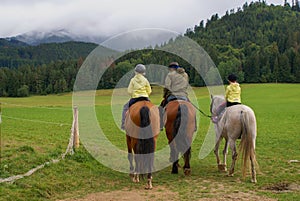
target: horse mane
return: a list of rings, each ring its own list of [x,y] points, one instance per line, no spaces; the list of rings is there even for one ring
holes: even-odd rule
[[[223,95],[214,95],[211,97],[220,99],[225,100],[225,96]]]

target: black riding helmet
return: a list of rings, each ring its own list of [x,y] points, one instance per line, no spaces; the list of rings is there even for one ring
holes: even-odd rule
[[[231,82],[236,82],[237,80],[237,76],[233,74],[230,74],[227,79]]]

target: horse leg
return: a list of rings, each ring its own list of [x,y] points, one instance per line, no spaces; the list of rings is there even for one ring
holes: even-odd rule
[[[178,167],[179,165],[178,164],[179,160],[178,160],[174,162],[172,166],[172,172],[170,173],[174,174],[178,174]]]
[[[252,157],[250,157],[251,165],[252,176],[251,181],[253,183],[257,183],[256,176],[256,174],[255,165]]]
[[[170,162],[173,162],[172,171],[171,173],[174,174],[178,174],[178,156],[179,154],[177,150],[176,149],[174,142],[170,144]]]
[[[138,183],[139,181],[140,164],[140,159],[141,155],[139,154],[134,154],[135,163],[135,167],[134,174],[132,179],[134,183]],[[137,153],[137,143],[135,143],[134,148],[134,152]]]
[[[234,171],[235,163],[237,159],[238,154],[237,154],[235,141],[234,141],[230,139],[229,140],[229,144],[232,151],[232,162],[229,172],[228,176],[232,176],[234,175]]]
[[[152,175],[152,173],[148,173],[147,178],[147,184],[145,188],[147,190],[151,190],[153,188],[152,183],[152,178],[153,180]]]
[[[223,169],[222,170],[222,165],[220,161],[219,153],[219,149],[220,143],[222,139],[222,137],[219,137],[216,142],[216,143],[215,147],[214,152],[217,160],[218,168],[221,172]]]
[[[223,170],[226,171],[227,171],[226,164],[227,166],[227,161],[228,147],[228,141],[229,140],[225,139],[225,144],[223,152],[223,166],[224,166]]]
[[[191,174],[190,162],[191,154],[191,148],[190,148],[185,152],[184,157],[185,162],[184,169],[184,173],[187,177],[188,176]]]
[[[139,176],[140,166],[139,162],[140,164],[139,160],[140,161],[139,157],[142,157],[138,155],[140,154],[136,154],[134,155],[136,166],[135,164],[135,169],[133,178],[133,182],[135,183],[139,183]]]
[[[129,175],[132,179],[133,177],[134,170],[133,161],[133,155],[131,143],[131,139],[130,136],[126,135],[127,146],[128,150],[128,159],[130,167],[130,173]]]
[[[128,160],[130,164],[130,173],[129,175],[132,179],[133,177],[134,170],[133,161],[133,156],[132,151],[130,154],[128,151]]]

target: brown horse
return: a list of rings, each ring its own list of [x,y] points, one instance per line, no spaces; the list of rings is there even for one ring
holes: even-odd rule
[[[156,146],[156,142],[160,129],[159,122],[160,124],[158,107],[154,105],[148,101],[141,101],[132,105],[126,115],[125,124],[126,135],[127,141],[128,154],[128,158],[130,165],[130,175],[133,182],[138,183],[139,181],[139,174],[147,174],[148,181],[145,189],[152,189],[152,173],[154,170],[154,154]],[[133,162],[133,158],[135,162],[135,168]]]
[[[177,101],[172,101],[168,103],[165,109],[164,120],[166,131],[167,136],[170,148],[170,160],[173,164],[172,169],[172,174],[178,174],[178,167],[179,153],[182,153],[184,157],[184,175],[190,175],[191,171],[190,165],[191,151],[191,145],[196,126],[196,111],[192,104],[186,101],[176,100]]]

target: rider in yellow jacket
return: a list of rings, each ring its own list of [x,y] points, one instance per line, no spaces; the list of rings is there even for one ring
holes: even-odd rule
[[[131,105],[132,105],[139,101],[151,101],[149,100],[149,96],[152,92],[151,87],[149,82],[146,78],[145,75],[146,71],[146,67],[142,64],[138,64],[135,68],[135,75],[131,80],[127,90],[128,90],[128,92],[131,97],[131,99],[124,105],[122,115],[122,120],[121,129],[125,129],[124,125],[125,123],[125,119],[126,113]]]
[[[133,78],[132,78],[128,87],[128,92],[131,96],[133,98],[145,97],[149,97],[152,91],[148,80],[147,80],[143,74],[137,73],[136,74]]]
[[[226,99],[226,106],[229,107],[234,105],[241,104],[241,89],[239,83],[237,83],[237,77],[233,74],[232,74],[228,76],[229,85],[227,86],[226,91],[225,97]]]
[[[226,88],[225,95],[226,102],[223,103],[225,104],[220,105],[217,112],[216,113],[217,115],[211,118],[214,123],[217,123],[219,121],[219,117],[217,116],[223,112],[226,107],[228,107],[241,104],[241,88],[238,82],[237,83],[237,79],[236,75],[232,74],[227,77],[229,84]]]

